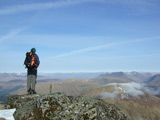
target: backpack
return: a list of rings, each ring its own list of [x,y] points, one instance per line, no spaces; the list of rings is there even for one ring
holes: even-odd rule
[[[26,54],[26,58],[24,63],[26,66],[26,68],[32,68],[34,64],[34,54],[33,56],[32,52],[27,52]]]

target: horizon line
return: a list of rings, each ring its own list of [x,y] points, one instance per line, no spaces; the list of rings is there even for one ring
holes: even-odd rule
[[[75,71],[77,72],[73,71],[70,71],[66,72],[68,71],[64,72],[65,71],[61,72],[60,71],[54,72],[40,72],[37,74],[51,74],[54,73],[52,74],[56,73],[54,74],[59,73],[114,73],[119,72],[130,73],[134,72],[141,73],[160,73],[160,72],[156,71],[157,72],[153,71],[155,72],[147,71],[134,71],[136,70],[130,71],[126,71],[119,70],[115,71]],[[12,74],[17,73],[15,74],[22,73],[20,74],[26,73],[27,75],[27,72],[0,72],[0,74],[11,73]]]

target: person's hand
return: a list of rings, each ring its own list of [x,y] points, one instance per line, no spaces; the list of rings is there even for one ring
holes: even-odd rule
[[[37,68],[37,66],[34,62],[33,67],[33,68]]]
[[[31,65],[29,64],[28,63],[26,67],[28,68],[31,68]]]

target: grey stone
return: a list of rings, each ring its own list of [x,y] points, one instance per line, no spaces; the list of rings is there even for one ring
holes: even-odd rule
[[[17,96],[9,98],[7,102],[11,109],[12,108],[16,108],[14,115],[15,120],[128,120],[128,117],[123,113],[114,105],[107,103],[102,100],[95,99],[86,97],[79,97],[67,96],[63,93],[59,92],[57,93],[40,96],[41,95],[29,95]]]

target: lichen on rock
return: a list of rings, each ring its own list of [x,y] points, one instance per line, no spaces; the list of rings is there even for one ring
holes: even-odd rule
[[[44,96],[36,95],[25,95],[12,97],[7,100],[7,101],[9,108],[16,108],[16,113],[15,111],[14,116],[15,120],[128,120],[128,117],[123,113],[114,105],[107,103],[102,100],[95,99],[86,97],[79,97],[67,96],[63,93],[62,92],[58,92],[58,93],[43,95]]]

